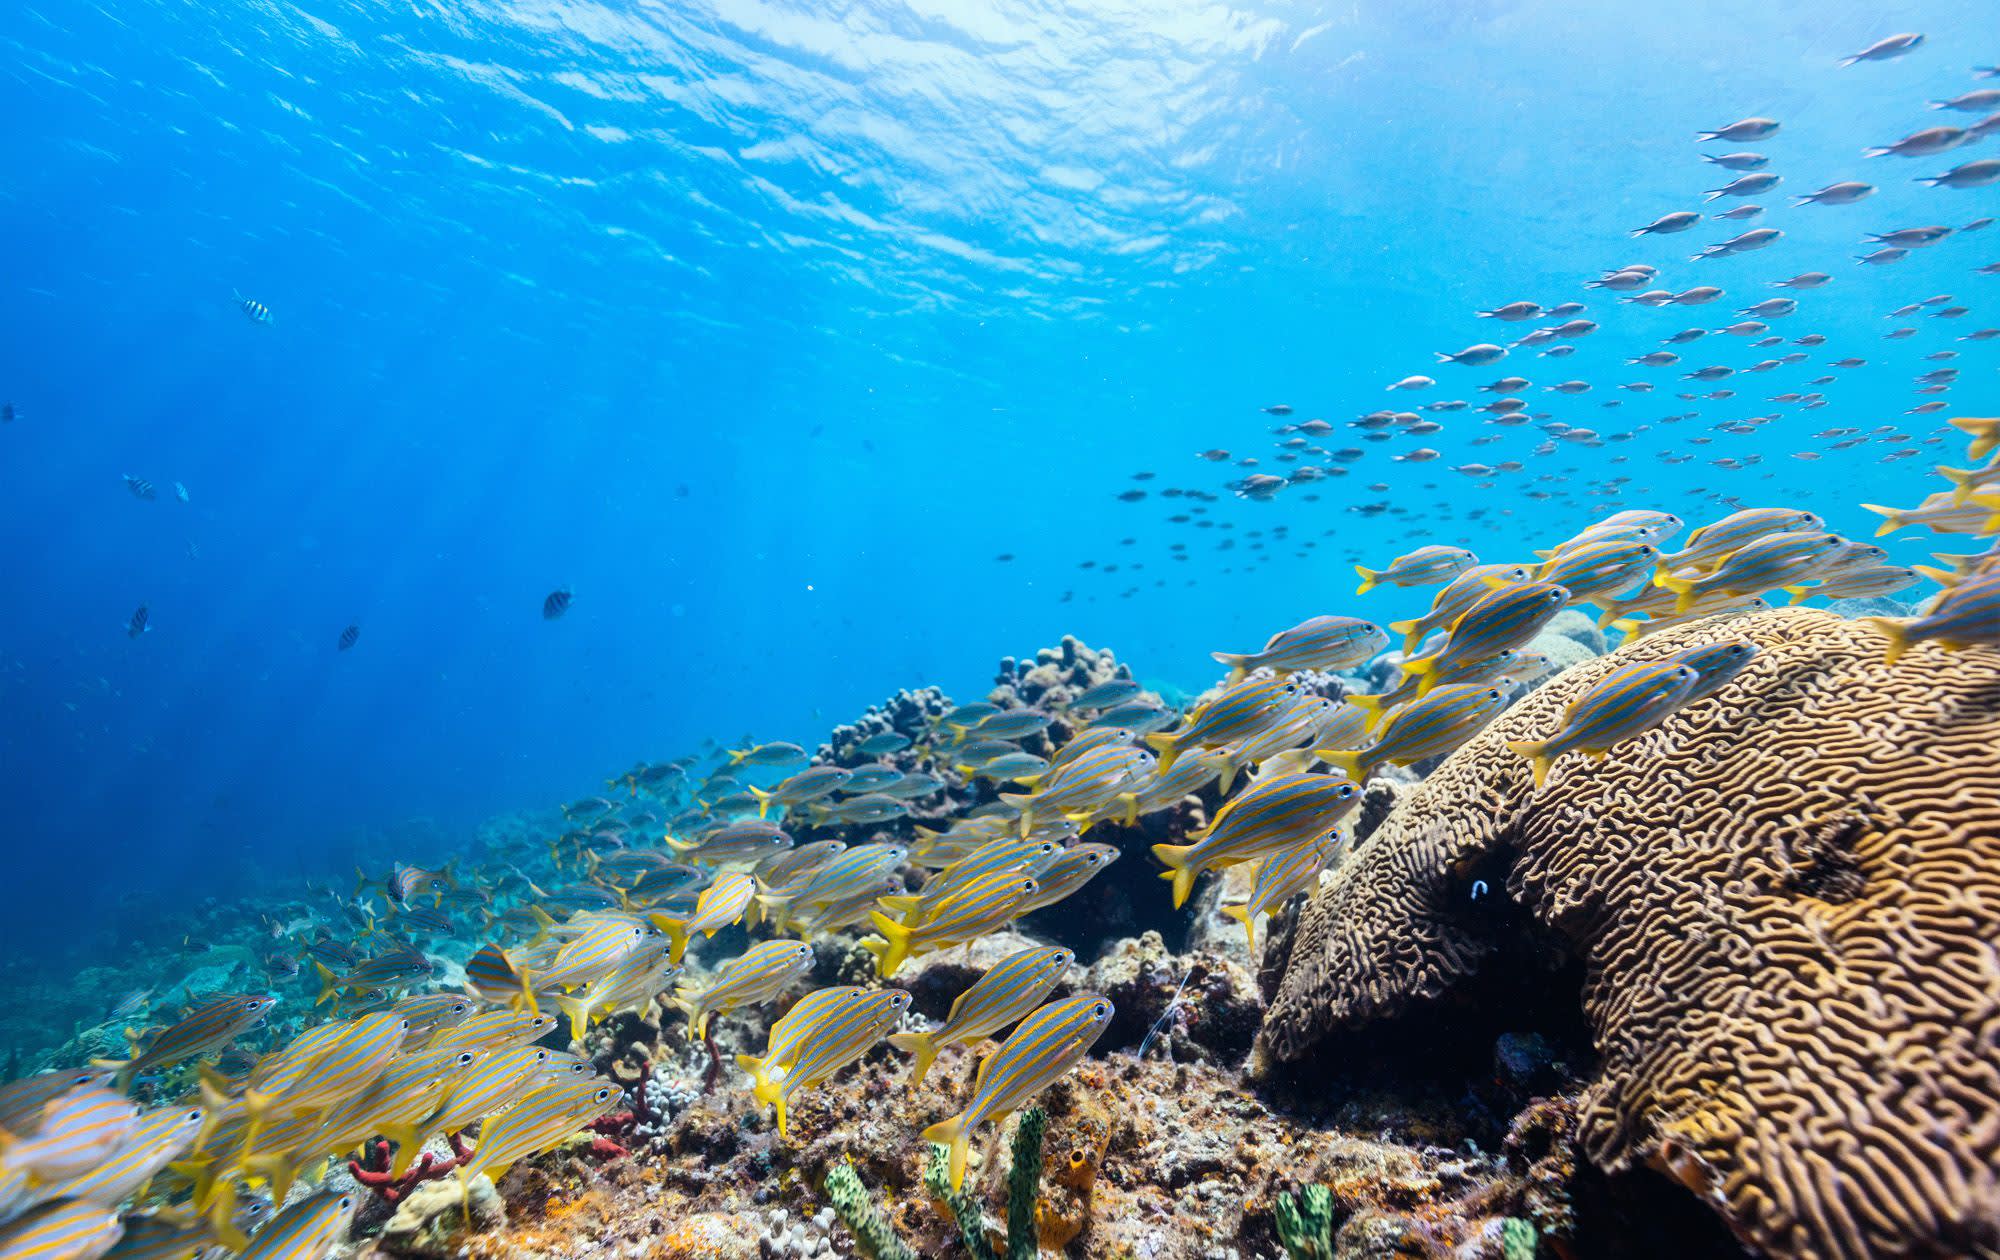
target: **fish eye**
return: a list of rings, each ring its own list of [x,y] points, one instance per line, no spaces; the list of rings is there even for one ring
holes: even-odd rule
[[[1102,1017],[1108,1014],[1108,1008],[1106,1004],[1100,1002],[1093,1007],[1093,1014],[1099,1017]]]

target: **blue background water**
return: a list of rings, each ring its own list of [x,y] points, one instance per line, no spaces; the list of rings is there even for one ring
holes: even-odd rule
[[[1910,182],[2000,144],[1931,159],[1862,161],[1860,149],[1945,120],[1923,108],[1999,57],[1990,4],[1116,3],[179,3],[29,3],[0,7],[0,393],[22,412],[0,435],[0,811],[14,896],[7,944],[138,887],[198,896],[249,872],[343,870],[368,834],[415,815],[460,832],[488,813],[578,795],[629,763],[747,734],[806,741],[902,685],[980,691],[997,659],[1075,634],[1130,659],[1143,677],[1204,686],[1210,648],[1244,649],[1313,612],[1409,616],[1420,595],[1353,597],[1348,555],[1387,560],[1424,528],[1498,559],[1573,532],[1606,504],[1579,494],[1592,477],[1631,475],[1623,501],[1715,516],[1694,488],[1824,507],[1834,527],[1867,531],[1854,500],[1915,501],[1935,455],[1884,466],[1874,443],[1809,464],[1785,458],[1826,426],[1902,423],[1923,351],[1965,350],[1952,413],[1990,411],[1996,346],[1951,341],[2000,312],[1999,232],[1951,239],[1890,269],[1857,268],[1860,233],[1993,214],[1999,190],[1936,192]],[[1447,414],[1437,465],[1390,463],[1412,440],[1377,445],[1346,482],[1211,509],[1246,541],[1166,524],[1167,502],[1120,503],[1133,471],[1216,492],[1238,470],[1193,458],[1211,445],[1270,459],[1266,402],[1341,421],[1372,407],[1457,396],[1508,370],[1536,379],[1535,406],[1609,433],[1678,410],[1676,374],[1622,366],[1680,326],[1718,326],[1772,280],[1817,267],[1838,277],[1777,329],[1871,361],[1828,391],[1833,405],[1716,442],[1676,469],[1654,455],[1803,383],[1812,364],[1738,382],[1740,398],[1628,443],[1528,457],[1540,434]],[[1765,195],[1779,247],[1709,264],[1685,255],[1748,224],[1633,242],[1624,233],[1718,185],[1692,133],[1755,113],[1786,122],[1765,150],[1791,193],[1858,176],[1884,188],[1860,207],[1798,210]],[[1494,335],[1471,311],[1515,298],[1588,300],[1604,327],[1564,364],[1520,354],[1490,370],[1433,367],[1433,354]],[[1579,288],[1597,270],[1640,260],[1732,293],[1701,310],[1617,308]],[[1887,310],[1948,291],[1975,313],[1885,344]],[[1842,69],[1836,58],[1906,28],[1930,40],[1904,61]],[[1530,471],[1480,492],[1444,464],[1527,457]],[[1746,365],[1763,353],[1711,337],[1688,360]],[[1660,391],[1602,411],[1610,386],[1639,378]],[[1381,391],[1411,371],[1443,382],[1417,399]],[[1573,499],[1538,504],[1520,493],[1540,473]],[[1565,376],[1598,383],[1581,401],[1538,392]],[[246,321],[231,292],[269,303],[275,326]],[[542,596],[568,585],[574,610],[545,623]],[[1247,532],[1283,523],[1293,541],[1254,550]],[[1705,461],[1754,451],[1769,462],[1732,474]],[[145,601],[156,629],[131,641],[124,620]],[[152,479],[161,499],[135,501],[120,475]],[[1408,510],[1370,519],[1343,509],[1372,500]]]

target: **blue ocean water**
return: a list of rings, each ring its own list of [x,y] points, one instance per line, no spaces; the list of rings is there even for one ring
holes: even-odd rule
[[[126,895],[226,896],[250,877],[344,872],[408,818],[460,835],[488,814],[577,796],[629,764],[747,735],[806,743],[898,687],[934,684],[969,699],[997,661],[1073,635],[1115,650],[1145,678],[1201,689],[1215,648],[1246,650],[1308,614],[1357,611],[1351,563],[1456,540],[1498,560],[1566,536],[1618,505],[1720,516],[1718,497],[1815,507],[1838,530],[1872,530],[1857,502],[1914,503],[1955,444],[1890,464],[1880,440],[1801,462],[1832,426],[1932,436],[1939,417],[1906,415],[1926,353],[1960,350],[1949,414],[1990,412],[1996,346],[1955,338],[2000,322],[2000,231],[1956,235],[1891,267],[1858,267],[1864,232],[1967,223],[2000,207],[2000,191],[1928,189],[1913,179],[1996,151],[1994,139],[1934,158],[1862,158],[1863,149],[1948,120],[1925,103],[1971,89],[1999,53],[1989,4],[1126,3],[182,3],[23,4],[1,9],[0,394],[18,413],[0,432],[6,600],[0,602],[0,811],[16,894],[4,931],[11,950],[114,913]],[[1392,461],[1419,441],[1367,442],[1349,475],[1245,502],[1224,489],[1243,469],[1195,457],[1210,447],[1276,464],[1271,403],[1340,424],[1380,406],[1459,397],[1510,371],[1534,379],[1533,408],[1625,440],[1532,454],[1543,434],[1446,412],[1432,464]],[[1720,327],[1776,280],[1815,268],[1836,277],[1773,330],[1828,338],[1812,362],[1737,381],[1736,399],[1678,401],[1679,374],[1624,365],[1682,326]],[[1694,133],[1754,114],[1785,123],[1761,149],[1785,178],[1760,219],[1633,241],[1627,232],[1725,182]],[[1515,299],[1586,302],[1601,327],[1562,362],[1520,352],[1486,370],[1434,362],[1496,332],[1472,312]],[[1729,295],[1702,309],[1622,306],[1582,282],[1635,261]],[[1842,354],[1865,358],[1813,411],[1766,401]],[[1881,185],[1857,207],[1791,209],[1788,195],[1853,177]],[[1756,225],[1786,233],[1768,250],[1694,264],[1694,249]],[[1843,68],[1838,58],[1904,29],[1928,35],[1908,58]],[[1683,364],[1749,365],[1764,353],[1711,333]],[[1175,523],[1163,487],[1202,489],[1213,529]],[[1885,320],[1899,306],[1949,292],[1969,315]],[[1485,487],[1448,466],[1499,457],[1527,464]],[[1371,595],[1369,616],[1410,616],[1422,592]],[[1407,399],[1383,387],[1414,372],[1440,383]],[[539,611],[554,588],[575,592],[560,621]],[[1595,388],[1572,399],[1541,388],[1571,377]],[[238,296],[269,305],[270,326],[245,318]],[[1712,426],[1777,412],[1749,435]]]

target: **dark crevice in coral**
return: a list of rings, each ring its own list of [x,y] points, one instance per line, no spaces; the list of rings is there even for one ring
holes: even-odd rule
[[[1616,1176],[1606,1176],[1586,1161],[1579,1161],[1569,1195],[1575,1230],[1566,1253],[1573,1260],[1726,1260],[1751,1254],[1730,1232],[1718,1215],[1685,1187],[1650,1170],[1640,1169]]]
[[[1323,1118],[1343,1113],[1342,1122],[1364,1121],[1369,1099],[1429,1099],[1450,1104],[1436,1108],[1444,1133],[1425,1133],[1425,1140],[1456,1142],[1469,1139],[1490,1150],[1503,1139],[1509,1122],[1534,1094],[1554,1092],[1591,1070],[1596,1059],[1581,1001],[1585,969],[1506,894],[1508,851],[1498,845],[1475,864],[1455,874],[1453,899],[1463,898],[1463,915],[1481,922],[1478,936],[1492,944],[1476,978],[1439,1000],[1416,1004],[1396,1019],[1326,1040],[1314,1056],[1293,1064],[1275,1065],[1262,1086],[1273,1100]]]

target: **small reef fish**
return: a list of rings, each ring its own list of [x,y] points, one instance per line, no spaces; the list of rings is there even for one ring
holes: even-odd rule
[[[1660,570],[1666,572],[1713,567],[1748,544],[1768,535],[1816,530],[1823,528],[1821,518],[1809,512],[1773,508],[1740,510],[1721,520],[1702,527],[1690,534],[1683,550],[1660,556]]]
[[[1885,517],[1877,529],[1877,536],[1884,536],[1914,525],[1924,526],[1938,533],[1978,534],[1984,531],[1993,511],[1975,501],[1959,503],[1955,492],[1939,492],[1929,496],[1916,508],[1898,509],[1867,503],[1859,504],[1864,509]]]
[[[912,895],[895,895],[879,898],[884,911],[903,916],[902,921],[912,927],[931,917],[944,903],[978,878],[997,872],[1021,872],[1037,876],[1065,851],[1053,841],[1020,837],[1009,830],[928,878],[919,892]]]
[[[1326,866],[1340,840],[1338,832],[1314,835],[1266,855],[1258,865],[1247,901],[1221,906],[1221,914],[1240,920],[1245,926],[1251,957],[1257,957],[1257,927],[1260,920],[1274,916],[1291,896],[1308,888]]]
[[[851,776],[851,771],[837,766],[813,766],[787,778],[768,791],[752,786],[747,790],[756,799],[758,818],[764,818],[773,803],[788,808],[828,796],[845,784]]]
[[[1660,553],[1655,546],[1643,541],[1605,539],[1583,543],[1546,561],[1536,573],[1537,580],[1554,583],[1570,591],[1570,602],[1583,601],[1628,590],[1650,576]]]
[[[955,999],[945,1019],[931,1031],[890,1034],[889,1045],[913,1056],[910,1083],[913,1090],[922,1083],[938,1053],[948,1045],[973,1043],[1010,1025],[1041,1004],[1074,964],[1075,955],[1064,947],[1036,947],[1011,954],[993,966]]]
[[[739,922],[755,904],[758,886],[753,875],[742,871],[725,871],[718,875],[712,884],[702,891],[692,914],[684,919],[656,913],[649,916],[654,926],[666,935],[670,943],[669,961],[678,965],[684,955],[691,937],[697,931],[710,938],[718,931]]]
[[[1120,851],[1114,845],[1085,843],[1063,850],[1047,868],[1036,875],[1038,888],[1014,907],[1013,916],[1020,918],[1060,902],[1075,893],[1116,861]]]
[[[1235,685],[1256,670],[1267,669],[1280,675],[1306,670],[1338,671],[1358,665],[1380,653],[1387,645],[1387,635],[1371,621],[1345,616],[1318,616],[1272,635],[1263,648],[1253,653],[1212,652],[1213,658],[1231,669],[1227,682]]]
[[[726,754],[730,765],[744,765],[760,767],[784,767],[802,764],[807,760],[807,751],[796,743],[774,742],[756,745],[750,748],[730,751]]]
[[[1541,788],[1553,763],[1568,751],[1581,751],[1595,760],[1606,756],[1612,747],[1658,726],[1687,700],[1700,677],[1692,667],[1667,661],[1633,663],[1613,669],[1572,702],[1560,729],[1544,740],[1508,740],[1507,748],[1531,762],[1535,787]]]
[[[765,1053],[760,1057],[743,1054],[735,1055],[736,1065],[751,1078],[753,1096],[768,1106],[775,1101],[778,1087],[807,1037],[829,1018],[836,1018],[865,999],[871,991],[861,986],[838,986],[811,990],[801,996],[771,1027],[766,1039]]]
[[[150,629],[149,620],[149,605],[141,604],[131,613],[125,628],[128,638],[137,639]]]
[[[910,737],[894,730],[869,736],[857,746],[857,751],[864,756],[879,757],[901,751],[912,746],[912,741]]]
[[[1254,676],[1224,687],[1213,700],[1200,708],[1183,728],[1148,735],[1144,741],[1159,753],[1155,774],[1166,775],[1179,755],[1191,748],[1218,748],[1256,734],[1281,717],[1285,706],[1298,691],[1297,683],[1287,678]]]
[[[1143,778],[1152,769],[1153,759],[1146,751],[1114,742],[1091,748],[1060,765],[1052,764],[1048,772],[1039,778],[1030,793],[1001,793],[1001,799],[1020,809],[1018,828],[1024,837],[1031,832],[1036,815],[1065,817],[1084,824],[1099,808]]]
[[[1656,584],[1676,592],[1675,613],[1688,612],[1701,597],[1716,594],[1751,595],[1800,583],[1815,576],[1847,543],[1831,533],[1803,531],[1766,535],[1735,552],[1713,570],[1697,574],[1661,573]]]
[[[1815,586],[1797,585],[1784,587],[1792,596],[1791,603],[1798,604],[1809,598],[1822,597],[1831,599],[1872,598],[1896,594],[1918,584],[1924,576],[1913,567],[1890,565],[1877,565],[1823,578]]]
[[[815,957],[813,945],[802,941],[772,940],[757,943],[716,970],[705,985],[687,981],[670,1002],[688,1016],[694,1036],[706,1038],[709,1021],[713,1015],[772,1000],[811,971]]]
[[[137,1076],[167,1068],[184,1061],[218,1052],[244,1033],[260,1025],[279,1000],[272,994],[230,994],[214,997],[194,1008],[140,1048],[134,1040],[135,1057],[124,1063],[107,1063],[102,1066],[115,1068],[121,1087]]]
[[[1906,618],[1870,617],[1861,619],[1878,629],[1888,641],[1885,661],[1894,665],[1913,645],[1931,641],[1951,652],[2000,644],[2000,572],[1983,576],[1967,579],[1949,588],[1924,615]]]
[[[1257,858],[1311,835],[1325,835],[1359,799],[1360,789],[1346,778],[1304,771],[1315,754],[1302,751],[1274,758],[1264,774],[1221,807],[1211,825],[1193,835],[1190,845],[1155,844],[1151,851],[1168,869],[1161,876],[1172,883],[1174,908],[1184,905],[1197,877],[1205,870],[1218,869]]]
[[[338,651],[349,651],[358,641],[360,630],[357,624],[349,624],[339,634],[336,645]]]
[[[550,1148],[590,1121],[614,1108],[624,1092],[618,1085],[591,1078],[555,1080],[533,1089],[507,1110],[483,1122],[471,1156],[456,1170],[462,1185],[483,1172],[497,1182],[518,1159]]]
[[[1491,564],[1471,566],[1438,592],[1429,611],[1419,618],[1390,623],[1389,629],[1404,636],[1403,650],[1407,654],[1413,653],[1424,637],[1437,629],[1447,629],[1473,605],[1495,589],[1487,579],[1497,579],[1504,583],[1515,584],[1528,582],[1534,575],[1526,565]]]
[[[878,958],[878,975],[885,980],[892,978],[907,958],[960,944],[993,932],[1019,915],[1016,907],[1040,889],[1035,878],[1017,871],[996,871],[968,881],[965,886],[938,905],[923,921],[914,926],[899,923],[878,910],[868,916],[884,939],[880,944],[866,937],[861,944]]]
[[[1376,570],[1356,564],[1356,570],[1362,580],[1356,594],[1366,594],[1381,585],[1420,586],[1440,584],[1449,582],[1477,563],[1477,557],[1465,549],[1440,545],[1424,546],[1395,559],[1387,568]]]
[[[64,1199],[43,1203],[0,1226],[0,1256],[12,1260],[78,1260],[105,1255],[121,1238],[125,1229],[116,1210],[89,1201]]]
[[[1041,1008],[1031,1013],[979,1068],[970,1103],[961,1114],[923,1129],[924,1140],[948,1145],[948,1175],[954,1192],[962,1187],[972,1130],[986,1120],[1001,1121],[1070,1070],[1100,1037],[1114,1014],[1113,1004],[1101,995],[1086,993]]]
[[[1696,682],[1682,702],[1684,706],[1712,695],[1746,668],[1759,651],[1755,644],[1743,639],[1724,639],[1713,643],[1685,650],[1667,659],[1670,663],[1685,666],[1695,671]]]
[[[669,984],[677,970],[666,958],[666,941],[646,941],[628,954],[617,966],[594,979],[581,994],[558,994],[552,1000],[570,1019],[572,1041],[581,1042],[590,1023],[609,1014],[632,1009],[643,1011]]]
[[[573,599],[573,592],[567,588],[558,588],[547,595],[542,604],[542,615],[545,620],[555,620],[564,616],[569,609]]]
[[[676,854],[693,862],[713,866],[737,863],[757,864],[792,848],[793,838],[777,824],[761,819],[732,822],[685,841],[667,837],[665,843]]]
[[[1523,647],[1573,599],[1570,590],[1554,583],[1539,580],[1496,587],[1475,603],[1454,624],[1443,648],[1434,655],[1409,659],[1401,666],[1406,676],[1418,679],[1418,697],[1428,694],[1445,673]]]
[[[1169,771],[1156,770],[1143,784],[1118,796],[1110,806],[1127,826],[1133,825],[1139,816],[1170,808],[1218,779],[1223,771],[1233,764],[1226,751],[1200,751],[1182,756]]]
[[[1067,710],[1100,710],[1115,707],[1138,696],[1143,688],[1136,680],[1125,678],[1115,678],[1091,686],[1071,699],[1067,706]]]
[[[909,991],[899,989],[857,990],[854,997],[817,1011],[817,1018],[806,1028],[790,1058],[774,1081],[767,1076],[757,1095],[759,1101],[775,1106],[780,1138],[788,1136],[788,1100],[792,1094],[830,1076],[862,1056],[894,1030],[912,1001]],[[763,1064],[767,1073],[773,1065],[768,1052]]]
[[[1383,763],[1404,765],[1452,751],[1476,734],[1505,703],[1505,693],[1498,687],[1472,684],[1441,686],[1392,715],[1378,740],[1362,749],[1315,749],[1315,755],[1358,783],[1363,782]]]

